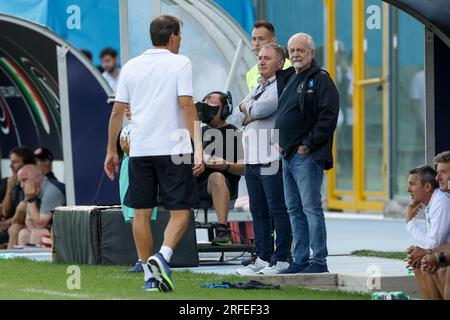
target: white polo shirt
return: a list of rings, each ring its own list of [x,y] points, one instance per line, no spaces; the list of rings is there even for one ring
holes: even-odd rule
[[[115,100],[129,105],[132,113],[130,131],[130,157],[154,156],[187,154],[192,153],[192,148],[189,133],[185,126],[179,104],[178,96],[193,96],[192,79],[192,68],[191,61],[187,57],[173,53],[165,49],[150,49],[125,64],[122,68]]]
[[[434,249],[445,245],[450,244],[450,198],[444,193],[437,188],[433,193],[425,212],[426,224],[426,231],[424,231],[416,219],[414,218],[406,224],[406,228],[421,246],[426,249]]]

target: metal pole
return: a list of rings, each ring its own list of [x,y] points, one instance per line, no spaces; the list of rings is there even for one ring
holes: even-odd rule
[[[68,85],[67,62],[66,56],[69,49],[66,45],[61,46],[57,46],[57,57],[58,75],[59,91],[61,114],[62,141],[64,165],[64,180],[66,188],[66,204],[73,207],[76,203],[74,178],[72,150],[71,127],[70,116],[69,93]]]
[[[244,47],[244,43],[242,39],[240,39],[234,56],[232,62],[229,74],[224,88],[224,92],[225,92],[229,91],[231,84],[231,82],[235,75],[239,60],[242,56],[243,51]]]
[[[161,15],[161,0],[152,0],[152,18],[155,18]]]
[[[129,43],[128,8],[128,0],[120,0],[119,6],[120,22],[120,38],[121,60],[121,65],[124,65],[129,59]]]
[[[425,31],[425,79],[426,97],[425,124],[425,140],[426,160],[428,164],[432,164],[436,152],[435,148],[435,77],[434,42],[435,34],[427,28]]]
[[[385,200],[390,200],[390,191],[391,187],[390,180],[390,164],[391,154],[389,149],[390,133],[391,135],[390,127],[390,101],[389,97],[390,87],[389,81],[390,59],[390,25],[389,21],[390,13],[388,4],[383,3],[383,72],[382,79],[385,81],[382,83],[383,89],[383,175],[384,179],[383,183],[384,187],[384,194]]]
[[[365,175],[364,169],[365,153],[364,142],[365,138],[364,129],[364,88],[360,81],[364,80],[364,31],[365,27],[364,20],[364,1],[353,1],[353,49],[354,55],[353,59],[354,81],[353,86],[354,90],[353,103],[354,115],[353,138],[354,143],[353,156],[353,162],[354,168],[353,176],[354,182],[354,201],[358,210],[364,201]]]
[[[336,69],[335,54],[336,22],[335,24],[336,16],[336,4],[335,0],[323,0],[325,8],[325,34],[326,44],[325,48],[326,52],[326,67],[334,81],[335,79]],[[327,200],[327,204],[328,208],[331,208],[330,204],[330,200],[337,200],[335,192],[336,186],[336,173],[334,169],[327,172]],[[333,147],[333,156],[336,160],[337,144],[336,135],[335,135]]]

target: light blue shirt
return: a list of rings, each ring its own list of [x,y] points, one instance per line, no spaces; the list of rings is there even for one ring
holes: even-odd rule
[[[247,112],[253,121],[244,128],[243,138],[244,154],[244,158],[245,164],[267,164],[279,159],[279,154],[275,149],[271,143],[271,139],[275,123],[278,106],[278,94],[276,77],[274,76],[265,82],[261,77],[259,83],[250,93],[245,100],[248,100],[247,104]]]

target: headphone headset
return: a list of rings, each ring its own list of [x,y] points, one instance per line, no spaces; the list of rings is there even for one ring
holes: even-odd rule
[[[206,95],[205,97],[202,101],[204,102],[207,98],[209,96],[212,94],[217,94],[219,95],[222,106],[221,110],[220,117],[222,121],[226,120],[232,113],[233,108],[232,101],[232,96],[230,91],[226,92],[228,93],[226,94],[220,91],[213,91]]]

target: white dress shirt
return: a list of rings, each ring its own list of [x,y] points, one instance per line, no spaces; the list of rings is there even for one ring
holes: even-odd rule
[[[440,247],[444,245],[450,244],[450,198],[444,193],[437,188],[433,193],[429,203],[425,210],[426,226],[426,232],[422,229],[418,221],[414,218],[406,224],[406,229],[423,248],[428,249],[432,249]]]

